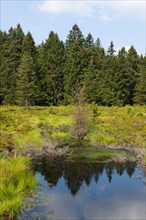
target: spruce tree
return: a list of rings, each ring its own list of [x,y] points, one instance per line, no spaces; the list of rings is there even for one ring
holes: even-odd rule
[[[78,26],[75,24],[70,31],[70,32],[67,38],[65,46],[65,70],[64,83],[65,95],[64,93],[66,103],[70,103],[70,97],[72,94],[76,89],[78,87],[82,86],[83,82],[84,74],[84,69],[86,65],[85,58],[85,50],[84,43],[85,45],[85,40]]]
[[[125,47],[123,47],[119,50],[118,54],[118,58],[122,59],[120,58],[126,58],[127,57],[127,53]]]
[[[41,105],[41,106],[45,105],[49,105],[48,100],[48,96],[46,91],[47,85],[46,75],[47,67],[46,62],[47,64],[47,53],[46,53],[47,51],[45,47],[45,43],[43,42],[42,41],[41,45],[39,45],[37,49],[38,53],[37,62],[38,66],[37,77],[37,95],[38,93],[36,101],[37,105]]]
[[[100,71],[98,69],[97,70],[94,62],[94,58],[90,58],[89,64],[85,71],[83,85],[84,90],[86,95],[87,101],[89,103],[96,103],[100,104],[101,102],[100,97],[99,93],[100,95]]]
[[[24,52],[26,53],[23,53],[18,70],[18,74],[16,88],[16,92],[17,96],[16,100],[18,105],[26,106],[27,107],[29,105],[33,105],[35,104],[36,92],[36,70],[34,61],[32,56],[28,52]]]
[[[112,40],[108,48],[107,54],[111,56],[116,52],[114,49],[114,45]]]
[[[116,105],[120,105],[124,106],[124,105],[128,104],[132,105],[133,103],[133,99],[135,83],[134,70],[130,67],[129,63],[126,59],[122,58],[124,59],[119,59],[119,65],[118,70],[115,76],[116,86]]]
[[[5,64],[6,56],[6,52],[8,49],[7,40],[8,36],[6,32],[2,32],[0,29],[0,103],[1,105],[4,101],[6,90],[6,82],[5,84],[6,77],[4,73],[4,69],[6,68],[6,62]]]
[[[3,86],[2,90],[3,96],[3,103],[6,104],[16,104],[16,86],[18,67],[19,67],[22,50],[22,45],[24,34],[20,25],[18,24],[16,28],[10,28],[7,38],[5,41],[5,44],[3,49],[4,57],[1,73],[2,75]]]
[[[116,90],[115,74],[117,70],[118,67],[117,58],[116,56],[105,56],[103,60],[102,61],[102,67],[100,77],[100,97],[102,101],[101,105],[106,105],[110,106],[115,104],[116,98],[115,96]]]
[[[146,105],[146,55],[142,60],[139,66],[139,72],[136,84],[135,90],[134,103],[140,105]]]
[[[89,33],[86,38],[85,41],[85,46],[86,50],[92,50],[92,49],[94,45],[94,41],[93,37],[91,33]]]
[[[98,37],[95,43],[96,51],[98,55],[99,56],[97,57],[104,58],[105,54],[105,51],[103,47],[102,46],[101,42],[99,38]]]
[[[42,101],[40,100],[39,102],[44,102],[45,105],[57,105],[62,102],[63,98],[63,91],[64,63],[64,47],[63,42],[59,39],[58,35],[51,31],[47,40],[45,43],[43,43],[39,49],[39,55],[38,59],[40,71],[39,76],[40,80],[40,84],[41,96]]]
[[[131,68],[136,72],[138,72],[138,68],[139,62],[140,60],[136,50],[133,45],[132,45],[128,51],[127,56],[127,58],[131,65]]]
[[[37,51],[34,40],[30,32],[29,32],[25,35],[27,36],[24,36],[22,44],[22,52],[26,53],[24,52],[26,52],[30,54],[35,61],[37,55]]]

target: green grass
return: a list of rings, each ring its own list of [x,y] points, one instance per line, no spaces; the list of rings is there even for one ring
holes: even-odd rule
[[[13,147],[15,151],[18,151],[26,146],[31,144],[35,147],[39,147],[42,145],[44,137],[66,141],[71,141],[70,130],[73,123],[72,118],[70,114],[72,106],[44,107],[32,107],[28,110],[24,110],[24,107],[10,106],[1,106],[0,114],[1,124],[1,129],[0,133],[2,141],[0,147],[0,152],[3,152],[9,145]],[[106,145],[115,144],[120,145],[124,143],[131,144],[131,143],[139,147],[146,147],[146,106],[141,106],[109,107],[103,107],[95,105],[89,106],[93,109],[94,115],[94,119],[90,124],[88,133],[85,139],[89,141],[91,144],[98,145]]]
[[[9,219],[14,218],[21,210],[22,203],[24,195],[34,189],[36,185],[36,181],[32,173],[31,172],[27,170],[29,164],[29,160],[27,158],[23,157],[17,157],[19,158],[14,158],[0,159],[0,218],[4,217],[2,216],[7,216],[8,218]]]
[[[88,139],[92,142],[90,143],[108,145],[114,143],[118,145],[125,143],[129,144],[131,143],[136,145],[140,147],[145,147],[146,145],[146,106],[126,106],[124,107],[98,107],[98,115],[95,119],[92,125],[88,135]]]
[[[42,143],[41,129],[37,128],[32,130],[27,132],[27,130],[24,134],[22,133],[18,133],[14,135],[14,139],[16,147],[16,149],[17,151],[24,148],[25,147],[30,144],[37,147],[41,147],[43,142]]]
[[[9,145],[14,146],[14,151],[18,151],[24,148],[29,145],[34,145],[34,147],[38,147],[42,146],[44,136],[50,138],[55,138],[56,136],[63,140],[68,139],[69,135],[69,127],[72,122],[69,116],[68,117],[69,111],[69,107],[59,106],[61,107],[32,107],[28,110],[24,110],[24,107],[10,106],[1,106],[0,115],[1,124],[0,125],[1,129],[0,133],[2,140],[0,147],[0,152],[4,151]]]

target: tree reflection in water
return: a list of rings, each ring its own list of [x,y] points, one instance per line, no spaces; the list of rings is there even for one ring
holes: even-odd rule
[[[34,171],[39,172],[43,175],[45,179],[49,184],[50,187],[56,186],[60,178],[63,177],[69,190],[73,197],[74,196],[75,196],[80,189],[84,182],[88,187],[93,180],[97,183],[100,177],[105,172],[109,182],[109,184],[112,180],[112,177],[115,171],[116,173],[121,176],[125,170],[131,179],[131,177],[135,170],[136,164],[134,163],[119,164],[117,163],[99,163],[77,162],[70,162],[59,160],[52,160],[46,158],[34,160],[32,164]]]

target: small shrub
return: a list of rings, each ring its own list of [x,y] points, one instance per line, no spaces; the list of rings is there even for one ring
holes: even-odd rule
[[[72,108],[71,115],[73,123],[71,127],[71,135],[74,139],[79,140],[83,140],[87,135],[89,130],[89,126],[93,118],[93,112],[89,105],[86,103],[85,98],[84,92],[83,89],[80,89],[76,91],[74,97],[74,103],[73,101],[74,106]]]

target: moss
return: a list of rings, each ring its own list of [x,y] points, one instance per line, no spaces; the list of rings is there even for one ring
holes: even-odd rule
[[[116,150],[104,149],[100,149],[92,147],[81,147],[79,148],[72,148],[72,154],[68,159],[68,160],[72,161],[80,161],[97,162],[106,162],[113,161],[114,157],[118,155],[122,155],[126,152],[122,150]]]

